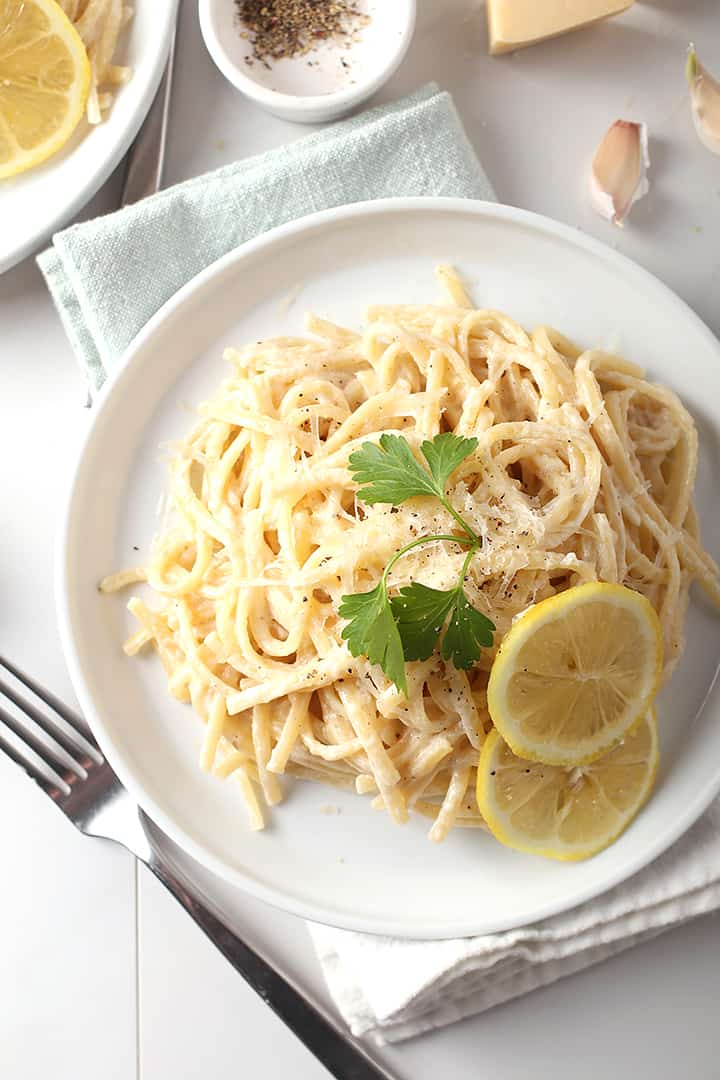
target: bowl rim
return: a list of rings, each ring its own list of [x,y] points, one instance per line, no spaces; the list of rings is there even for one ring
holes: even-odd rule
[[[216,0],[198,0],[199,19],[202,36],[212,59],[225,78],[239,90],[255,101],[270,108],[281,108],[288,111],[313,111],[317,113],[334,111],[344,106],[349,107],[374,93],[397,70],[407,51],[415,29],[417,5],[416,0],[398,0],[406,6],[406,17],[402,32],[398,37],[395,47],[387,55],[385,62],[365,79],[348,88],[324,94],[305,95],[285,93],[265,87],[247,75],[231,60],[215,27],[213,17]]]

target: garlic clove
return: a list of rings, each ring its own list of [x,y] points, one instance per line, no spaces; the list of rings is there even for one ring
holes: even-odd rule
[[[693,45],[690,45],[687,58],[686,75],[689,84],[692,114],[696,131],[702,143],[713,153],[720,154],[720,83],[709,74],[698,59]]]
[[[646,171],[649,166],[647,128],[645,124],[617,119],[609,128],[595,152],[591,169],[591,197],[593,205],[597,212],[615,224],[621,226],[633,203],[646,194],[649,188]]]

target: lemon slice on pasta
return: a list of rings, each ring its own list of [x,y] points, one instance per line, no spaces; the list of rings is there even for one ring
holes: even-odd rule
[[[631,734],[606,755],[585,766],[569,768],[530,761],[516,756],[497,731],[493,730],[484,743],[480,757],[477,780],[477,798],[479,809],[492,833],[504,846],[560,860],[579,860],[592,856],[613,842],[631,822],[650,794],[657,770],[658,754],[657,727],[654,712],[650,709]]]
[[[89,91],[91,71],[86,49],[78,33],[55,0],[0,0],[0,179],[13,176],[39,164],[60,149],[69,139],[82,117]]]
[[[621,585],[591,583],[566,590],[537,604],[520,616],[502,641],[491,672],[488,688],[488,706],[495,728],[518,756],[551,764],[570,766],[584,764],[608,752],[643,718],[657,690],[662,666],[662,633],[657,614],[645,596]]]

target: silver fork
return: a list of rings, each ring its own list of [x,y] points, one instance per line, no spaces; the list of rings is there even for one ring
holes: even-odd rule
[[[319,1004],[313,1003],[288,974],[281,972],[237,936],[210,909],[209,902],[152,843],[146,816],[118,780],[82,719],[55,696],[0,655],[0,748],[38,784],[72,823],[84,834],[114,841],[128,850],[150,869],[245,980],[338,1080],[393,1080],[393,1076]],[[9,701],[16,709],[6,708]]]

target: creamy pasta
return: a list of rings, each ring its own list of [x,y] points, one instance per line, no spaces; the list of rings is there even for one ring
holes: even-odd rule
[[[692,419],[673,391],[647,381],[641,368],[598,349],[584,351],[546,325],[527,332],[504,313],[474,309],[454,271],[441,266],[437,273],[447,298],[441,305],[372,306],[361,333],[309,316],[307,337],[274,338],[226,352],[233,371],[216,396],[200,406],[198,422],[177,449],[170,468],[171,521],[157,537],[146,568],[105,579],[104,590],[147,579],[154,602],[135,597],[128,604],[140,627],[125,645],[130,655],[152,642],[164,665],[172,695],[193,705],[206,724],[200,765],[221,777],[238,776],[255,828],[263,825],[263,808],[281,801],[281,774],[322,781],[367,794],[398,823],[414,812],[432,818],[431,839],[443,840],[452,826],[482,826],[473,791],[479,749],[491,727],[485,691],[495,649],[487,649],[471,671],[459,670],[436,655],[407,665],[409,694],[405,698],[377,667],[348,653],[337,608],[343,595],[373,588],[393,553],[419,535],[452,531],[455,522],[437,501],[418,497],[400,506],[362,504],[347,465],[350,452],[385,432],[402,432],[413,448],[444,430],[478,438],[478,446],[450,481],[449,501],[483,539],[464,582],[468,599],[496,625],[495,646],[520,611],[562,589],[594,579],[622,583],[647,595],[659,615],[664,637],[666,678],[682,652],[684,616],[691,582],[697,579],[718,604],[717,567],[700,543],[692,496],[697,460],[697,433]],[[461,546],[443,540],[409,552],[390,572],[391,592],[415,580],[440,589],[454,586],[466,554]]]

